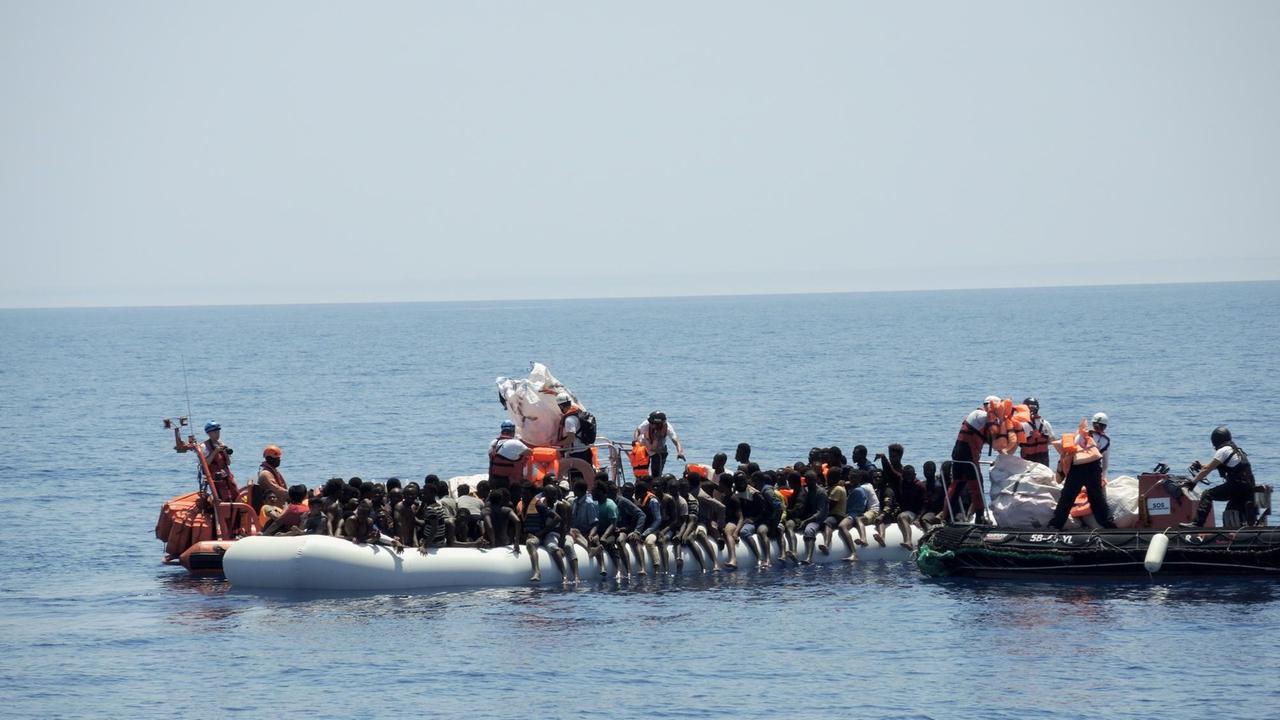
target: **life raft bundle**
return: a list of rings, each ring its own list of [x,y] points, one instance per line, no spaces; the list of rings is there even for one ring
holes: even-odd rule
[[[1120,577],[1231,575],[1280,576],[1280,528],[1263,526],[1228,529],[1131,529],[1059,531],[1040,529],[1013,529],[990,526],[946,525],[930,530],[921,541],[915,559],[920,570],[927,576],[1018,577],[1074,577],[1085,576]]]

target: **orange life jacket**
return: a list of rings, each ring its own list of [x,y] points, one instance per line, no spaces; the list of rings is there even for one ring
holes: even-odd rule
[[[1062,446],[1058,470],[1063,478],[1069,473],[1075,456],[1079,453],[1095,447],[1095,442],[1088,432],[1086,422],[1081,420],[1077,433],[1064,433],[1062,437]]]
[[[521,481],[524,477],[526,468],[529,462],[529,454],[524,454],[519,460],[511,460],[497,452],[497,444],[489,452],[489,474],[498,477],[505,477],[513,484]],[[515,438],[507,438],[499,436],[498,441]]]
[[[988,413],[988,420],[986,426],[981,430],[973,428],[967,420],[962,420],[962,424],[957,437],[957,443],[963,443],[968,445],[972,452],[972,456],[976,459],[981,453],[982,447],[990,443],[992,424],[990,413]]]
[[[689,464],[686,469],[692,474],[696,475],[705,480],[710,477],[711,469],[709,466],[698,464]]]
[[[1041,425],[1036,422],[1037,418],[1029,418],[1025,421],[1031,428],[1031,433],[1020,432],[1019,444],[1021,457],[1026,458],[1033,455],[1043,455],[1048,453],[1050,438],[1044,433]]]
[[[559,473],[559,449],[552,447],[536,447],[531,450],[528,468],[529,479],[535,486],[540,487],[543,483],[545,477],[549,475],[554,476]]]
[[[649,454],[645,447],[639,443],[634,443],[631,450],[627,454],[632,467],[633,473],[636,479],[644,479],[650,477],[649,462]]]

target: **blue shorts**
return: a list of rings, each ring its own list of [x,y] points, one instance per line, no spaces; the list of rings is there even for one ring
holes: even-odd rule
[[[756,525],[750,521],[745,521],[739,531],[739,536],[744,538],[749,537],[754,535],[756,531]]]
[[[810,522],[803,528],[803,536],[807,539],[815,539],[821,528],[821,524],[817,522]]]
[[[561,543],[561,537],[559,533],[555,531],[548,531],[542,539],[541,546],[549,550],[554,549],[559,547]]]

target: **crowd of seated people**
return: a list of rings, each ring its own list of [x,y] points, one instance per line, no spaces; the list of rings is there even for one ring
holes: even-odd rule
[[[527,554],[534,582],[542,578],[538,548],[544,548],[566,582],[580,581],[578,547],[604,572],[606,554],[611,558],[620,578],[682,570],[686,549],[703,573],[736,569],[741,561],[762,569],[782,560],[805,565],[841,546],[849,550],[843,560],[856,561],[858,548],[875,542],[884,547],[887,527],[897,525],[905,548],[913,548],[914,534],[940,522],[951,463],[924,462],[922,479],[911,464],[903,464],[904,448],[895,443],[869,461],[865,446],[856,446],[849,460],[838,447],[811,449],[807,461],[767,470],[749,460],[749,446],[739,446],[737,469],[728,471],[726,454],[716,454],[710,466],[689,464],[680,477],[670,474],[616,481],[601,470],[593,478],[549,479],[538,486],[529,481],[493,489],[488,480],[455,488],[433,474],[418,482],[331,479],[316,493],[299,484],[288,488],[288,504],[269,506],[264,534],[326,534],[355,542],[381,544],[401,553],[407,548],[426,553],[438,547],[510,548]],[[778,543],[780,557],[773,557],[773,543]]]

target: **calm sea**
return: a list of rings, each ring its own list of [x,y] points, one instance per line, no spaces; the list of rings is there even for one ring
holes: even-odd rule
[[[1228,423],[1266,483],[1280,464],[1280,283],[723,298],[261,307],[0,311],[0,712],[11,717],[424,716],[614,718],[737,716],[1005,718],[1280,716],[1280,588],[1274,581],[1032,583],[926,580],[909,564],[793,569],[560,590],[474,589],[414,595],[284,596],[244,592],[163,566],[152,530],[161,501],[195,487],[192,459],[174,454],[160,418],[185,414],[184,362],[195,421],[219,420],[243,480],[264,444],[281,445],[287,480],[312,485],[332,476],[375,478],[468,474],[484,470],[484,450],[502,417],[492,380],[542,360],[597,414],[602,435],[624,438],[651,409],[666,410],[696,461],[748,440],[764,464],[790,463],[814,446],[904,443],[910,464],[945,457],[962,416],[988,394],[1040,397],[1044,414],[1061,429],[1100,409],[1111,415],[1114,470],[1134,474],[1162,461],[1176,468],[1209,456],[1208,431]]]

